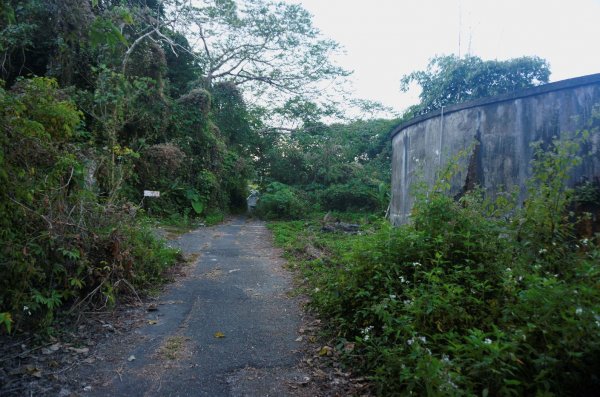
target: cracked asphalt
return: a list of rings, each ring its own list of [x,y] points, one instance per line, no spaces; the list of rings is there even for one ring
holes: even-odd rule
[[[168,287],[157,301],[157,311],[148,312],[145,325],[137,330],[135,342],[118,349],[118,356],[112,368],[97,368],[97,377],[104,379],[85,395],[102,396],[263,396],[310,395],[305,388],[301,394],[288,386],[301,384],[306,375],[296,366],[301,358],[301,342],[296,342],[301,321],[301,311],[296,300],[288,296],[291,286],[291,276],[282,267],[283,262],[278,253],[272,246],[272,237],[263,222],[237,217],[222,225],[194,230],[181,236],[172,242],[186,254],[198,259],[185,277]]]

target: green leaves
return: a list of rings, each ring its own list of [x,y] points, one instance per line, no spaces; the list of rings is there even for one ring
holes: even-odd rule
[[[80,303],[92,306],[112,301],[129,289],[112,285],[129,283],[138,290],[161,280],[161,272],[175,261],[177,253],[166,249],[152,237],[150,231],[139,229],[128,205],[102,206],[96,190],[87,190],[86,179],[93,175],[93,183],[102,178],[102,168],[94,166],[102,163],[94,147],[80,140],[73,132],[81,128],[81,114],[65,92],[59,89],[56,81],[44,77],[17,81],[10,92],[0,88],[0,123],[3,127],[0,136],[0,178],[4,188],[0,190],[0,263],[4,264],[0,285],[0,327],[7,330],[43,332],[51,327],[54,315],[66,305],[84,297],[89,300]],[[107,145],[106,149],[116,162],[122,163],[135,158],[137,154],[127,147]],[[112,92],[107,92],[95,98],[107,109],[111,102],[116,100]],[[97,291],[98,295],[87,295],[90,291]],[[106,292],[105,300],[98,296]]]
[[[419,196],[411,224],[395,229],[387,226],[360,237],[339,237],[336,241],[310,224],[299,222],[273,225],[276,239],[285,245],[293,264],[299,267],[308,281],[304,287],[311,295],[312,304],[329,323],[330,336],[339,340],[338,345],[355,340],[354,354],[347,357],[349,365],[372,378],[378,395],[593,395],[597,387],[596,369],[600,364],[600,236],[584,238],[575,234],[570,196],[564,187],[569,168],[577,164],[578,141],[553,142],[546,153],[538,153],[528,199],[523,210],[517,209],[516,202],[489,202],[476,190],[457,200],[445,194],[443,183],[433,190]],[[446,180],[452,176],[453,166],[439,175]]]
[[[0,312],[0,325],[3,326],[6,331],[6,332],[10,334],[12,329],[12,317],[10,313],[6,312]]]
[[[128,42],[122,33],[122,27],[120,30],[119,26],[128,26],[134,24],[133,16],[130,9],[122,6],[110,8],[110,11],[102,15],[96,17],[90,28],[89,42],[93,49],[102,46],[111,47],[115,47],[120,44],[127,46]]]
[[[422,89],[420,96],[421,103],[410,110],[413,115],[418,115],[427,113],[445,106],[509,92],[542,84],[548,82],[550,72],[548,62],[538,57],[522,57],[503,61],[493,60],[485,61],[475,56],[467,56],[461,59],[454,55],[433,57],[430,61],[426,70],[413,72],[401,78],[401,87],[402,91],[408,91],[411,83],[416,82]]]
[[[198,192],[194,189],[189,189],[187,190],[186,191],[186,198],[191,201],[190,202],[193,209],[197,215],[201,215],[204,209],[204,205],[200,196]]]
[[[47,295],[45,295],[37,289],[33,289],[32,293],[32,301],[40,305],[42,305],[50,312],[54,311],[54,309],[58,308],[61,304],[62,294],[55,290],[51,290]]]
[[[204,207],[202,203],[198,200],[195,200],[191,202],[192,207],[196,213],[197,214],[199,215],[202,214]]]
[[[114,23],[109,19],[101,17],[97,17],[90,28],[89,43],[91,47],[95,49],[106,46],[109,47],[115,47],[120,44],[126,46],[128,43],[126,39]]]
[[[265,193],[260,196],[256,210],[257,214],[267,219],[298,219],[306,214],[307,205],[299,193],[291,187],[281,183],[275,182],[268,185]]]

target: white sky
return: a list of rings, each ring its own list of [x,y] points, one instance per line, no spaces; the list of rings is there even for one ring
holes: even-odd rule
[[[336,40],[345,48],[346,54],[338,59],[339,64],[355,72],[352,78],[357,97],[378,101],[397,110],[402,110],[418,101],[418,92],[400,93],[400,77],[413,71],[424,69],[430,58],[436,55],[459,54],[459,31],[461,39],[461,54],[469,53],[485,59],[507,59],[527,55],[537,55],[549,61],[553,81],[600,72],[600,0],[374,0],[285,0],[292,3],[300,3],[314,16],[313,21],[326,37]]]

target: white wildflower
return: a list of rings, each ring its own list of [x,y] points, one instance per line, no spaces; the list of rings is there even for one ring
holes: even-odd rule
[[[583,313],[583,309],[581,308],[577,308],[575,311],[576,315],[581,315]]]
[[[411,338],[407,340],[407,343],[410,347],[414,342],[414,340],[415,339]]]
[[[543,248],[541,249],[537,252],[541,255],[546,253],[547,251],[547,249]]]
[[[390,294],[389,297],[391,300],[395,300],[397,297],[396,295],[392,294]]]
[[[484,343],[488,345],[492,344],[492,340],[488,338],[485,338],[484,341]]]
[[[589,240],[586,238],[585,238],[580,241],[582,245],[587,246],[589,244]]]

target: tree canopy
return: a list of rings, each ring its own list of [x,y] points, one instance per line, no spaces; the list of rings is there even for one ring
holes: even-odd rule
[[[433,57],[425,70],[416,71],[402,77],[401,82],[401,89],[406,92],[414,81],[421,87],[420,103],[410,109],[411,113],[418,115],[427,113],[442,107],[484,97],[501,94],[546,83],[549,81],[550,71],[548,62],[541,58],[533,56],[526,56],[503,61],[495,60],[489,60],[485,61],[476,56],[468,56],[461,59],[455,55]]]
[[[214,81],[228,80],[237,85],[250,85],[257,93],[269,87],[281,92],[297,95],[315,91],[314,83],[348,75],[346,71],[332,63],[331,57],[341,49],[336,42],[323,38],[318,29],[313,26],[311,15],[299,5],[265,0],[243,1],[224,0],[220,1],[203,0],[190,10],[190,21],[195,24],[186,31],[192,39],[208,84]]]

